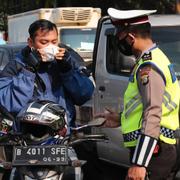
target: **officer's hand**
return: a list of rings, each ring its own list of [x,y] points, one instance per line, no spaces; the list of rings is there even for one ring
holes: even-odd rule
[[[59,67],[60,72],[65,73],[70,70],[71,70],[72,66],[70,62],[71,57],[69,52],[64,48],[59,48],[59,52],[55,55],[55,58]]]
[[[129,168],[128,173],[126,177],[126,180],[145,180],[146,174],[146,168],[145,167],[133,166]]]
[[[94,115],[94,118],[105,118],[106,121],[105,122],[102,127],[115,128],[119,126],[120,126],[120,119],[119,114],[108,108],[106,108],[106,112],[100,113]]]

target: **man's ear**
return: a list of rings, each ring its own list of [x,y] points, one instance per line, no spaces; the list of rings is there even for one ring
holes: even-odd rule
[[[128,37],[130,38],[131,42],[134,42],[135,40],[135,34],[131,33],[128,33]]]
[[[28,45],[30,48],[33,47],[33,41],[30,37],[27,39]]]
[[[133,33],[128,33],[129,37],[133,39],[135,39],[135,34]]]

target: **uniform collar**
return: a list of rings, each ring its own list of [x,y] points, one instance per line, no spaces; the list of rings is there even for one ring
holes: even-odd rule
[[[141,59],[144,54],[148,54],[153,50],[157,48],[157,44],[156,43],[152,43],[154,44],[148,49],[142,52],[142,53],[139,58],[138,57],[136,62],[138,63],[140,59]]]

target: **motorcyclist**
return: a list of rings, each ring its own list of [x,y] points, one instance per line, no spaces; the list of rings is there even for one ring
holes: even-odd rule
[[[80,70],[77,68],[76,61],[66,49],[57,47],[58,45],[58,35],[56,25],[46,20],[38,20],[30,25],[29,30],[28,46],[23,49],[16,57],[15,60],[10,60],[9,62],[0,75],[0,104],[7,108],[11,112],[17,114],[28,102],[36,99],[43,100],[50,100],[59,104],[65,108],[68,113],[68,122],[74,121],[75,115],[75,111],[74,104],[81,105],[88,100],[89,100],[93,92],[94,86],[90,79]],[[48,47],[55,51],[56,51],[54,57],[47,57],[47,53],[45,52],[45,48],[48,49]]]
[[[76,63],[76,59],[68,50],[63,47],[58,47],[58,33],[57,28],[55,24],[47,20],[42,19],[34,22],[29,26],[29,37],[27,41],[28,46],[24,48],[21,52],[17,54],[14,60],[10,59],[9,62],[0,74],[0,104],[5,107],[6,107],[8,111],[16,115],[26,104],[34,100],[49,100],[54,102],[60,105],[65,109],[67,113],[68,125],[74,125],[76,114],[75,109],[75,105],[81,105],[91,98],[94,88],[94,86],[92,82],[82,70],[78,66]]]

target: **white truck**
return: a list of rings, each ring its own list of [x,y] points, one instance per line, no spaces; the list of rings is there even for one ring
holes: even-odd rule
[[[36,20],[41,19],[46,19],[51,21],[57,25],[59,36],[59,41],[69,46],[78,52],[83,58],[85,62],[89,63],[92,59],[92,55],[94,44],[96,29],[98,21],[101,16],[101,8],[83,7],[62,7],[58,8],[44,8],[30,11],[13,15],[8,16],[8,43],[26,42],[28,37],[28,29],[30,24]]]

